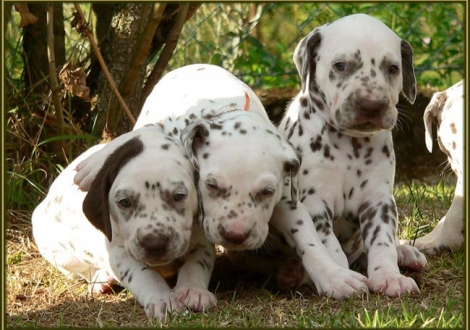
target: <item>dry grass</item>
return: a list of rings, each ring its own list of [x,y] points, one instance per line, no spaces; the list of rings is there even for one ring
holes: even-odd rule
[[[260,278],[255,275],[238,272],[224,259],[220,259],[209,288],[218,296],[218,308],[202,314],[186,312],[181,315],[170,315],[165,323],[148,320],[143,309],[126,290],[116,294],[93,296],[87,293],[86,282],[67,280],[41,257],[32,239],[28,212],[12,214],[12,223],[8,224],[7,232],[6,323],[7,327],[172,327],[359,327],[386,327],[463,327],[465,306],[464,291],[464,251],[448,253],[428,259],[429,268],[419,273],[407,273],[415,278],[421,288],[421,294],[394,298],[373,295],[353,298],[346,301],[338,301],[323,297],[318,297],[312,288],[304,287],[294,293],[278,293],[273,279]]]
[[[109,325],[132,326],[148,324],[146,316],[142,308],[135,303],[131,296],[123,292],[119,294],[94,297],[87,293],[86,282],[69,280],[64,277],[57,271],[44,259],[40,255],[32,239],[30,226],[15,224],[16,230],[7,229],[7,254],[9,259],[8,263],[6,283],[7,293],[7,326],[61,327],[65,326],[82,327]],[[129,312],[133,313],[131,318]]]

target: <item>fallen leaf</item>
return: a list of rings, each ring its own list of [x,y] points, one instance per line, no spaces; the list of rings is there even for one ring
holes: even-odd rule
[[[72,95],[72,96],[76,96],[86,101],[89,101],[89,97],[90,89],[86,85],[86,75],[84,71],[81,67],[76,68],[69,60],[63,67],[59,73],[59,79],[63,82],[65,87]]]

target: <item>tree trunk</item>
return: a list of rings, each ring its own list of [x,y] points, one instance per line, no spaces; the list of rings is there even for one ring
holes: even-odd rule
[[[159,79],[161,72],[166,66],[173,52],[181,32],[183,25],[196,11],[200,4],[163,3],[143,4],[130,3],[92,5],[97,18],[96,32],[100,42],[100,50],[116,85],[134,118],[137,118],[147,95],[145,91],[152,88]],[[103,139],[107,140],[132,129],[133,124],[123,112],[102,73],[101,67],[94,62],[88,75],[87,84],[92,91],[93,107],[93,121],[95,125],[94,130],[98,132],[103,131]],[[151,73],[147,77],[147,66],[149,58],[160,50],[159,58]],[[106,22],[110,22],[106,31]],[[146,84],[144,89],[144,80]]]
[[[47,94],[49,89],[49,80],[47,48],[47,28],[46,23],[47,3],[29,3],[28,6],[30,12],[40,19],[34,24],[26,26],[23,30],[23,45],[24,53],[25,73],[24,77],[25,81],[25,89],[27,93]],[[65,62],[65,46],[64,35],[65,35],[62,3],[54,3],[54,24],[55,46],[56,63],[59,69]]]
[[[105,6],[113,13],[108,32],[104,34],[103,27],[99,27],[100,37],[107,36],[101,41],[100,50],[117,87],[125,79],[137,40],[145,28],[153,5],[141,3],[119,3],[110,5],[102,4],[94,8],[97,15],[106,11]],[[97,100],[92,110],[96,118],[95,127],[96,132],[104,130],[104,139],[132,130],[132,125],[121,109],[106,80],[99,65],[94,65],[89,73],[87,81],[92,91],[92,97]],[[132,90],[125,101],[132,114],[136,118],[140,111],[141,91],[146,72],[145,64],[134,78],[136,82]],[[115,117],[109,119],[108,113],[118,113]],[[96,20],[100,21],[100,15]]]
[[[24,81],[25,85],[24,91],[25,107],[21,108],[21,115],[26,118],[31,118],[32,111],[36,117],[41,118],[39,125],[31,125],[32,136],[41,131],[41,140],[47,140],[62,133],[58,129],[56,118],[57,114],[47,113],[47,110],[52,107],[52,101],[50,97],[50,93],[51,89],[47,43],[47,3],[28,3],[29,13],[34,15],[39,19],[36,23],[28,25],[23,28]],[[56,72],[56,77],[58,72],[65,62],[65,38],[63,8],[62,3],[53,3],[53,26]],[[45,151],[51,152],[50,158],[59,157],[57,162],[64,163],[63,160],[64,153],[61,141],[51,141],[43,146]],[[44,120],[44,118],[52,118],[52,121]]]

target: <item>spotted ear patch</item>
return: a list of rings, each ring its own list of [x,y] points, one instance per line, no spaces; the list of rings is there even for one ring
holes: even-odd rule
[[[249,111],[251,101],[249,96],[245,91],[245,102],[244,111]]]

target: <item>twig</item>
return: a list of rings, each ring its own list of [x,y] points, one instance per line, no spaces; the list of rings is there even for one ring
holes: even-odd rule
[[[108,69],[100,52],[97,44],[89,28],[83,13],[79,4],[78,3],[74,3],[76,9],[83,23],[77,28],[80,32],[84,32],[88,38],[100,64],[104,74],[107,80],[110,85],[110,87],[129,119],[133,126],[135,124],[135,120],[132,114],[128,108],[117,87]]]
[[[120,82],[119,89],[125,100],[131,91],[135,86],[138,75],[137,74],[146,63],[147,55],[152,44],[152,40],[159,25],[162,19],[166,4],[162,3],[156,3],[153,7],[147,24],[143,32],[140,36],[136,43],[136,48],[130,62],[130,66],[125,78]]]
[[[55,61],[54,35],[53,28],[53,18],[54,4],[50,2],[47,6],[47,37],[48,57],[49,65],[50,85],[52,94],[52,98],[54,106],[56,111],[56,115],[58,123],[58,127],[59,135],[65,135],[63,112],[60,100],[58,79],[57,76]],[[65,146],[67,145],[65,141],[61,141],[61,146],[63,150],[67,152],[69,148]]]
[[[160,55],[151,73],[148,78],[142,93],[142,99],[145,100],[148,96],[157,82],[158,82],[161,76],[163,71],[171,57],[176,46],[182,30],[183,26],[186,21],[189,7],[189,4],[182,4],[175,18],[174,23],[168,35],[165,46]]]

